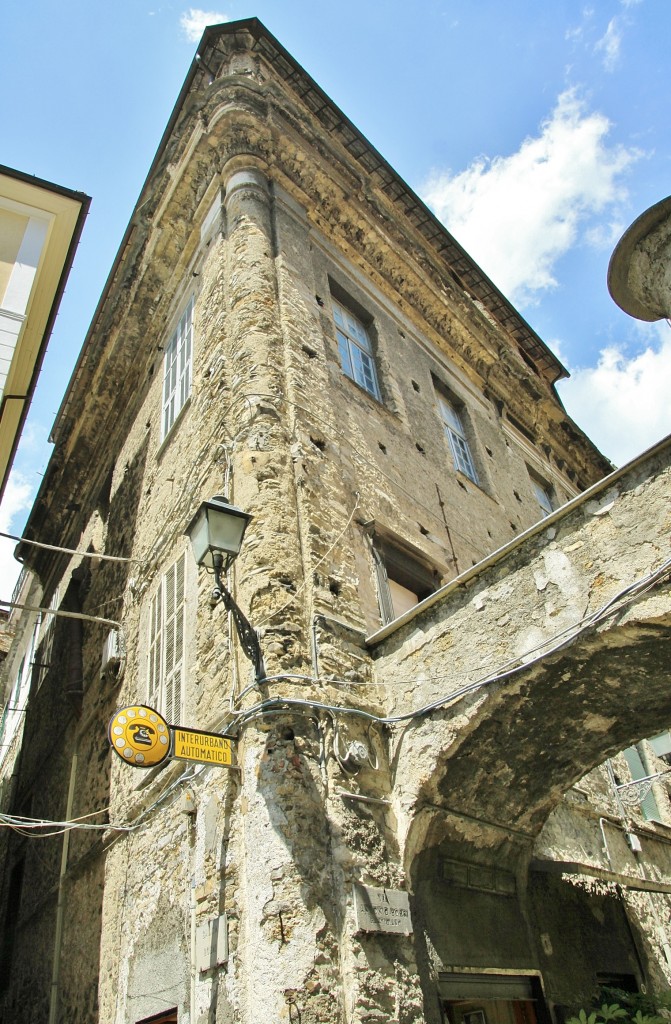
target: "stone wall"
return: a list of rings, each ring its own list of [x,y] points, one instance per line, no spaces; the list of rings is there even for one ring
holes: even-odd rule
[[[69,703],[68,727],[80,749],[76,813],[109,808],[110,827],[100,842],[86,833],[73,837],[66,933],[73,950],[86,946],[86,978],[76,1003],[72,958],[62,966],[66,1019],[86,1019],[100,950],[100,1020],[131,1024],[177,1007],[180,1020],[343,1022],[438,1020],[437,977],[446,965],[428,923],[436,848],[464,846],[486,865],[499,853],[523,889],[535,838],[566,787],[667,709],[661,683],[650,688],[656,704],[630,724],[621,714],[623,682],[603,724],[586,681],[580,715],[566,714],[567,696],[577,700],[554,657],[547,713],[581,741],[566,760],[547,752],[537,691],[544,667],[405,728],[390,730],[373,718],[408,712],[545,639],[655,560],[664,531],[624,560],[636,524],[630,491],[599,496],[540,528],[483,571],[481,562],[539,519],[534,477],[547,482],[558,505],[598,479],[610,467],[564,413],[552,386],[562,367],[408,190],[328,107],[315,107],[315,85],[301,72],[288,79],[270,37],[254,27],[222,30],[205,60],[218,73],[210,86],[196,67],[149,175],[55,429],[56,448],[27,533],[89,552],[90,559],[24,552],[41,576],[47,600],[85,564],[82,612],[120,622],[126,651],[123,676],[99,676],[107,623],[86,622],[81,629],[81,691],[64,696],[54,672],[41,700]],[[202,499],[222,492],[254,516],[228,583],[261,637],[267,676],[256,680],[222,605],[208,601],[212,580],[186,557],[183,698],[174,723],[233,735],[236,765],[230,770],[175,762],[144,772],[130,767],[110,752],[104,730],[115,707],[148,702],[151,608],[166,572],[186,550],[185,528]],[[450,589],[383,633],[374,548],[389,543]],[[161,427],[164,354],[176,325],[193,298],[193,369],[190,393],[167,434]],[[352,884],[413,892],[414,935],[357,931]],[[368,329],[380,386],[379,399],[342,371],[332,301],[344,302]],[[457,470],[435,400],[441,387],[460,410],[478,481]],[[206,926],[228,928],[228,960],[203,965],[199,937]],[[510,913],[528,929],[514,965],[540,971],[527,898]],[[50,768],[43,813],[62,814],[69,761]],[[636,653],[656,657],[660,629],[632,623]],[[506,764],[492,708],[500,709],[520,756]],[[53,705],[27,747],[26,765],[42,755]],[[72,930],[83,905],[86,926],[75,941]],[[646,469],[639,486],[658,487]],[[130,561],[100,562],[103,552]],[[627,665],[640,693],[643,678]]]

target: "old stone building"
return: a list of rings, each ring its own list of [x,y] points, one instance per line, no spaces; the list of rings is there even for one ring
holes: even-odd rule
[[[2,810],[40,822],[78,822],[79,828],[37,839],[18,832],[8,843],[3,896],[2,1020],[141,1022],[439,1022],[485,1024],[561,1021],[565,1006],[588,1001],[601,984],[666,989],[671,859],[668,798],[661,777],[631,805],[631,777],[659,775],[665,740],[642,744],[671,719],[668,679],[668,443],[615,473],[561,407],[553,386],[566,371],[542,341],[389,166],[258,21],[207,28],[142,190],[54,427],[55,449],[19,552],[34,575],[32,604],[61,613],[42,618],[23,733]],[[107,724],[118,709],[145,705],[176,725],[232,737],[233,767],[171,758],[152,768],[132,767],[109,749]],[[259,636],[263,666],[249,660],[250,641],[192,556],[185,531],[203,500],[220,493],[253,517],[226,583]],[[7,661],[18,672],[19,646]]]

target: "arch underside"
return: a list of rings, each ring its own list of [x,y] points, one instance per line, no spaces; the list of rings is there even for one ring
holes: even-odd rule
[[[565,792],[591,770],[628,745],[660,731],[671,719],[671,625],[659,623],[629,624],[589,636],[528,671],[490,688],[484,701],[480,691],[469,699],[479,707],[455,738],[449,723],[457,710],[454,705],[441,714],[441,727],[445,730],[446,746],[437,752],[435,769],[417,796],[416,808],[428,807],[490,823],[531,838],[537,834]],[[411,728],[413,746],[420,744],[424,723]],[[435,721],[432,726],[432,745],[436,745]]]

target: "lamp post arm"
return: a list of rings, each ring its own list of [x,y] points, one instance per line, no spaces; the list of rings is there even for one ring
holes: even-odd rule
[[[226,609],[232,616],[243,652],[253,664],[257,681],[262,678],[265,673],[262,653],[258,636],[255,630],[235,601],[230,592],[221,579],[221,573],[223,566],[223,555],[213,556],[215,585],[213,592],[213,599],[222,601]]]

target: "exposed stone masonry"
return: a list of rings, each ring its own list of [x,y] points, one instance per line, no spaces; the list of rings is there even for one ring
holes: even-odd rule
[[[439,1023],[439,987],[456,968],[548,977],[548,1004],[564,1003],[573,968],[560,923],[568,906],[588,932],[594,903],[547,868],[552,860],[577,864],[632,879],[638,867],[622,837],[634,824],[646,840],[645,869],[670,877],[660,826],[623,820],[604,768],[582,781],[588,814],[572,784],[625,744],[647,735],[667,712],[666,591],[661,588],[537,666],[407,725],[390,727],[373,720],[418,708],[546,640],[664,558],[666,451],[516,542],[541,515],[533,481],[544,481],[559,506],[611,469],[562,409],[552,387],[564,368],[332,105],[316,105],[317,88],[256,22],[207,31],[201,51],[214,83],[195,65],[148,176],[55,427],[56,449],[28,526],[28,535],[79,549],[126,555],[123,567],[22,548],[48,599],[85,564],[84,612],[119,619],[126,645],[123,677],[100,676],[100,654],[107,630],[97,623],[82,629],[83,690],[75,708],[62,693],[60,653],[29,711],[19,792],[35,786],[54,718],[79,745],[74,814],[109,808],[109,821],[134,828],[72,838],[64,935],[86,967],[86,982],[78,983],[72,959],[65,955],[59,996],[63,1019],[134,1024],[177,1006],[180,1022]],[[182,725],[232,734],[237,765],[231,770],[173,762],[143,774],[111,756],[103,733],[115,707],[147,701],[151,603],[167,570],[186,550],[185,528],[202,499],[221,492],[254,516],[228,583],[261,638],[267,677],[256,681],[222,605],[208,602],[213,579],[186,558]],[[636,960],[626,923],[650,936],[649,916],[667,911],[646,892],[615,899],[610,889],[597,908],[613,935],[613,953],[586,954],[575,992],[586,995],[601,968],[664,981],[657,937]],[[42,1015],[47,995],[56,879],[32,866],[34,914],[20,914],[21,950],[39,949],[44,964],[32,997],[25,994],[28,965],[4,1001]],[[446,590],[382,633],[376,557],[384,543]],[[167,437],[161,433],[164,352],[189,299],[194,298],[192,388]],[[412,935],[355,931],[352,883],[411,893]],[[333,319],[333,298],[352,311],[369,333],[382,401],[343,373]],[[442,393],[459,409],[478,480],[456,469],[435,400]],[[42,814],[62,815],[71,764],[69,748],[45,775]],[[225,918],[229,950],[226,962],[201,966],[197,935]],[[507,892],[452,883],[449,865],[501,870]],[[599,844],[599,816],[611,822],[613,861],[609,864]],[[628,691],[649,698],[621,714]],[[509,543],[509,550],[489,566],[482,560]]]

